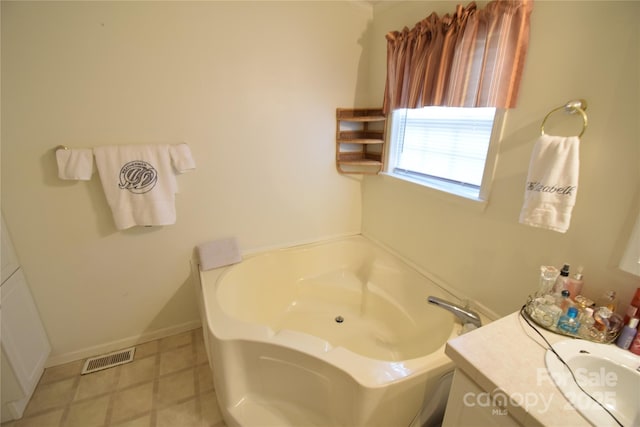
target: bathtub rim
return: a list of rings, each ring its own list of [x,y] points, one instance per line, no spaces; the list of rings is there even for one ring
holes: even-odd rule
[[[354,352],[343,347],[334,347],[321,338],[288,329],[274,331],[265,325],[247,322],[228,315],[219,305],[216,293],[216,285],[234,265],[203,271],[194,258],[196,271],[199,275],[200,297],[202,301],[203,317],[206,321],[206,328],[219,341],[254,341],[289,348],[319,359],[337,367],[350,376],[363,387],[374,388],[384,387],[393,382],[422,375],[427,375],[432,369],[441,369],[448,364],[452,370],[454,365],[444,351],[447,341],[460,335],[462,324],[455,318],[451,333],[445,342],[431,353],[415,358],[400,361],[378,360]],[[458,301],[465,301],[452,292],[449,287],[444,287],[437,281],[400,255],[379,242],[360,233],[355,233],[325,239],[279,247],[243,252],[243,259],[249,259],[273,252],[301,249],[352,239],[362,240],[390,254],[429,280],[437,287]],[[483,318],[483,324],[487,323],[490,318],[474,305]],[[233,325],[232,333],[229,332],[229,322]]]

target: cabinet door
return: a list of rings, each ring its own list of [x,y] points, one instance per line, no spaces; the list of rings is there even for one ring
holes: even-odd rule
[[[517,427],[522,426],[518,421],[511,417],[505,409],[494,406],[487,406],[478,402],[486,402],[487,398],[481,397],[488,394],[483,390],[460,369],[455,369],[454,378],[448,400],[442,427],[486,427],[490,426],[499,427]]]
[[[42,325],[40,317],[26,282],[22,269],[18,269],[0,288],[2,319],[0,327],[2,349],[21,387],[26,395],[30,395],[35,387],[42,373],[51,349],[46,333]]]
[[[3,217],[2,218],[0,232],[0,250],[1,272],[1,283],[3,283],[18,269],[19,265],[18,261],[13,248]]]

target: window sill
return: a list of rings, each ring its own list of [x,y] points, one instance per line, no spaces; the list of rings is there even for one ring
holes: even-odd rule
[[[470,194],[468,195],[456,194],[449,190],[455,186],[450,186],[445,183],[432,184],[417,180],[405,175],[394,174],[390,172],[381,172],[379,175],[386,179],[400,182],[406,185],[416,186],[424,190],[426,195],[451,203],[458,204],[465,207],[480,211],[485,211],[488,201]],[[459,191],[459,186],[454,188]]]

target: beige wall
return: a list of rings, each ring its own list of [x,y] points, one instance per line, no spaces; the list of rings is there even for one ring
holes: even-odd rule
[[[195,326],[199,321],[188,267],[193,247],[203,241],[235,235],[244,251],[360,231],[381,240],[454,287],[503,315],[518,308],[536,287],[539,264],[585,264],[586,290],[617,289],[625,301],[640,282],[616,268],[640,202],[638,21],[640,3],[536,1],[532,18],[532,35],[519,106],[508,115],[490,202],[485,211],[438,197],[435,193],[381,176],[365,178],[362,190],[359,178],[338,176],[334,166],[334,110],[339,106],[380,104],[384,87],[386,31],[412,25],[433,10],[450,11],[456,2],[375,2],[373,8],[354,2],[125,2],[15,3],[2,1],[2,210],[53,345],[53,363],[82,356],[135,340]],[[114,144],[186,141],[192,148],[198,170],[178,177],[177,225],[116,232],[97,175],[89,182],[64,182],[57,179],[53,148],[59,144],[79,147]],[[587,98],[591,123],[582,143],[580,190],[569,233],[559,234],[517,224],[529,156],[542,119],[551,108],[577,97]]]
[[[367,81],[361,39],[373,14],[370,6],[344,2],[42,2],[2,2],[2,209],[53,346],[53,363],[119,346],[136,339],[192,327],[199,322],[188,264],[195,245],[212,239],[236,236],[243,251],[360,231],[361,207],[359,180],[337,175],[334,163],[335,107],[356,105]],[[57,180],[53,148],[60,144],[76,147],[136,143],[169,143],[183,141],[190,144],[198,170],[178,177],[177,225],[116,231],[97,174],[88,183]]]
[[[595,297],[608,288],[617,290],[624,304],[628,303],[640,280],[617,267],[638,211],[640,202],[640,71],[639,67],[640,47],[640,2],[580,1],[536,1],[531,19],[531,38],[518,107],[508,113],[490,200],[485,210],[444,199],[432,191],[385,176],[368,177],[363,184],[363,232],[391,246],[443,281],[500,314],[506,314],[517,310],[538,287],[538,266],[570,263],[575,268],[581,264],[586,268],[584,293]],[[518,223],[529,159],[542,119],[553,108],[575,98],[585,98],[588,102],[589,127],[582,139],[580,183],[570,229],[564,234],[523,226]],[[374,7],[374,25],[370,31],[370,79],[372,102],[381,103],[384,85],[386,48],[380,42],[387,31],[409,27],[433,11],[442,13],[453,11],[453,2],[407,2],[392,4],[382,2]],[[566,116],[569,135],[581,127]]]

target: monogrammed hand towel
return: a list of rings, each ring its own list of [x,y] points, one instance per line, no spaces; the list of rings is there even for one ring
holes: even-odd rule
[[[532,152],[525,189],[524,202],[520,216],[520,223],[564,233],[569,227],[573,208],[575,204],[578,185],[579,167],[579,137],[575,136],[567,137],[543,135],[537,139]]]
[[[176,174],[192,170],[196,167],[187,144],[158,144],[156,145],[138,145],[106,146],[94,148],[96,164],[106,198],[112,212],[116,228],[121,230],[136,226],[149,226],[174,224],[176,220],[175,197],[177,190]]]

